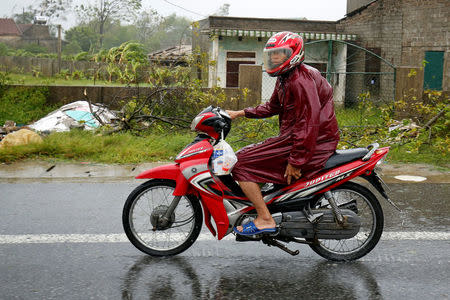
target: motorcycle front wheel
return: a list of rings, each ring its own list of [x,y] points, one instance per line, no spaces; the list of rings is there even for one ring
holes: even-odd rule
[[[384,218],[381,206],[374,194],[366,188],[356,183],[348,182],[332,190],[332,193],[337,205],[341,208],[353,210],[358,216],[361,222],[360,229],[356,236],[350,239],[333,240],[333,239],[309,239],[311,249],[324,258],[335,261],[349,261],[358,259],[369,253],[377,244],[382,234],[384,223]],[[318,202],[317,208],[329,208],[328,201],[324,200]]]
[[[170,180],[150,180],[140,185],[131,193],[127,199],[123,209],[122,219],[124,230],[129,240],[135,247],[143,252],[152,256],[170,256],[178,254],[189,248],[196,240],[200,232],[203,220],[201,206],[199,202],[196,198],[189,195],[182,196],[174,211],[169,218],[168,222],[162,226],[159,221],[169,207],[174,197],[173,192],[175,188],[175,182]]]

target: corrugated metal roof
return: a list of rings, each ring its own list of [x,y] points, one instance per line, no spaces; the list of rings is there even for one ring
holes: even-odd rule
[[[183,45],[179,46],[175,46],[153,52],[148,55],[151,60],[175,61],[177,61],[192,53],[192,46],[190,45]]]
[[[0,35],[4,35],[3,36],[8,35],[19,36],[23,34],[13,19],[5,18],[0,18]]]
[[[212,35],[229,36],[229,37],[233,36],[237,36],[242,37],[242,36],[251,37],[255,37],[268,38],[277,32],[275,31],[251,30],[226,29],[209,29],[207,32]],[[331,40],[329,39],[336,40],[356,40],[358,35],[352,34],[344,34],[330,33],[308,32],[298,32],[299,35],[309,40],[326,40],[324,39]]]

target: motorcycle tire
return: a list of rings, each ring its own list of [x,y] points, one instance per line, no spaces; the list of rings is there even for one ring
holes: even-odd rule
[[[345,207],[346,203],[340,205],[346,197],[352,199],[350,202],[354,202],[358,204],[351,203],[349,207],[353,208],[360,218],[362,226],[371,218],[373,219],[368,235],[361,245],[357,237],[365,235],[362,232],[363,228],[360,228],[360,232],[353,238],[349,240],[322,240],[308,239],[306,240],[313,243],[309,245],[314,252],[327,259],[334,261],[350,261],[358,259],[369,253],[376,245],[380,239],[382,234],[384,223],[384,218],[382,208],[379,202],[374,194],[364,186],[351,182],[347,182],[332,190],[333,195],[339,207]],[[346,243],[354,242],[355,239],[358,245],[355,249],[351,249]],[[333,249],[332,245],[337,245]]]
[[[136,248],[145,253],[152,256],[170,256],[178,254],[189,248],[197,239],[201,230],[203,219],[202,209],[198,199],[191,195],[182,196],[180,201],[170,219],[170,223],[166,228],[156,229],[152,219],[155,214],[161,215],[168,206],[175,186],[175,182],[170,180],[150,180],[135,188],[128,197],[123,208],[122,221],[125,233],[130,241]],[[176,232],[176,228],[180,227],[188,224],[185,232]],[[179,211],[184,208],[188,210],[187,217]],[[139,225],[137,219],[142,219],[142,229],[138,229]],[[180,222],[179,218],[188,218]],[[182,226],[178,224],[185,222]],[[176,243],[171,246],[170,243]]]

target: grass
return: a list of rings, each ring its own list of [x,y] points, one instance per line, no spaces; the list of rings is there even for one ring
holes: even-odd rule
[[[172,160],[193,138],[193,134],[179,133],[169,135],[157,134],[151,134],[144,136],[136,136],[129,133],[121,133],[105,136],[98,135],[92,132],[73,130],[71,132],[57,133],[53,133],[46,137],[42,144],[34,144],[5,148],[0,148],[0,162],[10,163],[16,161],[27,159],[36,159],[66,161],[84,161],[104,163],[117,163],[122,164]]]
[[[6,83],[13,84],[27,85],[48,86],[61,86],[59,85],[68,86],[125,86],[128,84],[122,84],[118,82],[111,82],[104,80],[97,80],[95,81],[91,79],[68,79],[52,77],[46,77],[42,76],[36,77],[29,74],[22,74],[8,73],[8,82]],[[149,85],[144,83],[138,84],[143,87]]]
[[[450,159],[449,152],[439,152],[434,148],[430,145],[422,145],[417,153],[412,152],[407,150],[406,146],[392,146],[388,156],[388,161],[396,163],[396,162],[405,163],[423,163],[438,166],[448,170],[450,169]]]
[[[191,132],[164,134],[155,133],[142,136],[137,136],[130,133],[121,133],[104,136],[88,131],[73,130],[69,132],[51,134],[44,139],[44,143],[6,148],[0,148],[0,162],[7,163],[28,159],[33,159],[59,161],[70,161],[127,164],[125,163],[138,163],[160,161],[171,161],[187,144],[191,142],[195,134]],[[388,157],[388,162],[399,163],[424,163],[442,167],[448,170],[450,159],[448,153],[437,153],[430,145],[423,145],[418,153],[409,153],[404,146],[393,146]]]
[[[363,125],[363,126],[372,125],[377,125],[383,121],[381,115],[381,111],[377,110],[368,115],[366,110],[357,108],[349,108],[337,107],[335,110],[336,117],[338,121],[339,127]]]

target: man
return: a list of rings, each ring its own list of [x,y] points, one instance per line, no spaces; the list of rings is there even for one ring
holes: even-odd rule
[[[310,177],[321,170],[328,159],[335,151],[339,138],[339,132],[334,110],[332,88],[316,69],[302,63],[305,55],[303,39],[298,35],[290,32],[279,32],[270,38],[264,48],[264,63],[266,71],[269,75],[278,77],[274,91],[269,102],[253,107],[238,111],[227,111],[232,119],[244,116],[248,118],[265,118],[278,115],[279,119],[280,132],[279,136],[268,139],[261,143],[245,147],[236,153],[238,160],[232,171],[234,179],[238,181],[243,191],[255,207],[258,217],[253,221],[233,229],[236,233],[242,235],[252,235],[262,233],[272,233],[276,231],[276,225],[263,199],[258,183],[290,184],[301,177]]]

